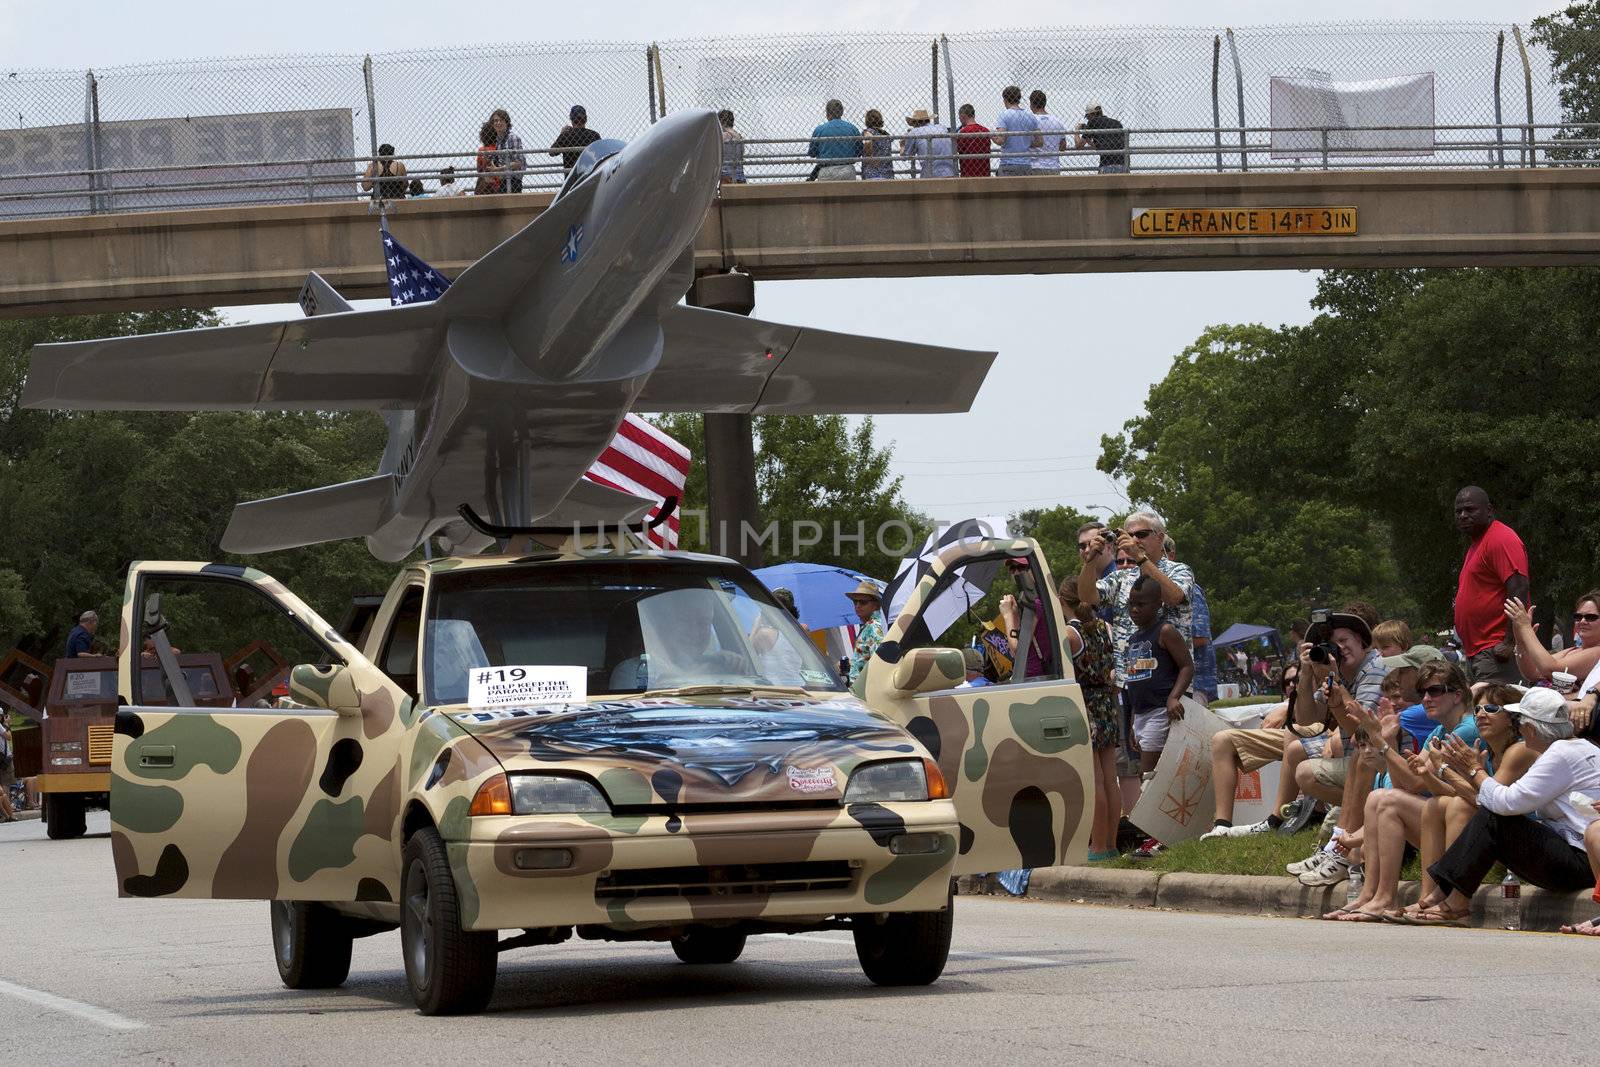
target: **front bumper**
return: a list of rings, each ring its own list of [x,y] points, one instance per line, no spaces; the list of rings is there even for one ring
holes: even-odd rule
[[[949,880],[957,853],[958,821],[949,800],[824,809],[586,818],[573,815],[470,817],[466,839],[446,841],[466,928],[476,930],[526,928],[596,923],[626,927],[740,919],[794,919],[841,914],[939,910],[946,906]],[[533,865],[566,860],[560,869],[540,869]],[[908,844],[931,850],[897,855]],[[920,835],[895,844],[897,836]]]

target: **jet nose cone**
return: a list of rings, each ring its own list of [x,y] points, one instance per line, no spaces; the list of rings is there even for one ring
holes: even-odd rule
[[[716,177],[720,172],[722,147],[721,127],[715,113],[708,110],[695,110],[677,113],[663,118],[651,132],[651,139],[660,143],[663,152],[683,162],[682,175],[697,183],[707,180],[715,185]]]

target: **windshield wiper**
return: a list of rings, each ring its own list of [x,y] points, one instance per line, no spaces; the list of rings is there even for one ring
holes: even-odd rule
[[[771,694],[784,696],[807,696],[812,695],[802,687],[774,685],[762,683],[744,685],[722,684],[703,684],[679,687],[647,690],[636,695],[642,697],[669,696],[693,696],[735,693],[752,695],[763,694]]]

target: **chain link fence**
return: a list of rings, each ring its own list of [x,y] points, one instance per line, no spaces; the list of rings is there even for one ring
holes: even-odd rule
[[[554,188],[562,181],[561,158],[547,151],[576,104],[586,108],[588,125],[605,137],[634,138],[662,114],[687,108],[729,109],[746,141],[745,172],[750,181],[803,180],[813,173],[809,136],[832,98],[857,127],[875,110],[895,138],[921,110],[943,128],[963,104],[973,105],[979,123],[993,127],[1006,85],[1042,90],[1069,132],[1092,101],[1126,125],[1133,170],[1237,170],[1341,166],[1456,167],[1569,165],[1592,161],[1599,127],[1572,125],[1595,117],[1562,102],[1562,83],[1600,75],[1563,59],[1523,27],[1452,23],[1360,23],[1242,28],[1056,28],[951,34],[801,35],[646,42],[533,44],[379,54],[240,58],[141,65],[84,72],[17,72],[0,80],[0,219],[222,204],[347,200],[364,195],[359,178],[385,144],[429,193],[448,167],[455,191],[473,188],[479,165],[509,159],[506,144],[485,153],[483,127],[495,109],[506,109],[525,152],[524,189]],[[1097,153],[1088,148],[1061,156],[1061,171],[1094,171]],[[1383,121],[1396,99],[1406,101],[1408,122]]]

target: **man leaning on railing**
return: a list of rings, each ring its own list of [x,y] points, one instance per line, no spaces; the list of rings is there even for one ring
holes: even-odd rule
[[[862,155],[863,147],[858,128],[843,118],[843,105],[838,99],[830,99],[825,106],[826,121],[814,128],[807,155],[819,161],[813,172],[816,181],[854,180],[856,176],[854,161]]]

